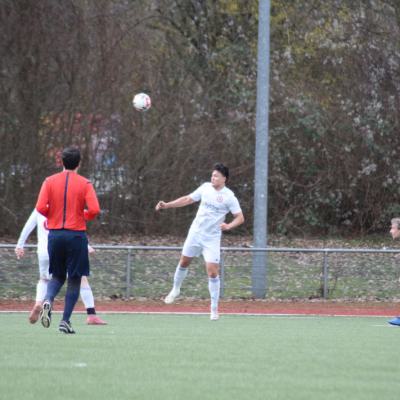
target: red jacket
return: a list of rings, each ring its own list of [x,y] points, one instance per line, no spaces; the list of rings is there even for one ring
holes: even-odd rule
[[[93,220],[100,212],[99,203],[94,189],[90,181],[73,171],[65,170],[64,171],[46,178],[42,185],[36,206],[38,212],[47,217],[47,221],[48,229],[64,229],[82,231],[86,230],[86,220]]]

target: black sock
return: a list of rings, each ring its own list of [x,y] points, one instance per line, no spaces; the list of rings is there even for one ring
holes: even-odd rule
[[[53,276],[51,280],[49,282],[47,288],[47,292],[44,300],[48,300],[52,303],[60,290],[64,283],[66,278],[64,277],[59,277]]]
[[[94,306],[93,308],[89,308],[85,309],[87,310],[87,315],[95,315],[96,313]]]
[[[76,278],[76,277],[72,278],[68,277],[68,283],[67,290],[65,296],[65,303],[63,316],[63,320],[69,322],[72,313],[76,303],[79,297],[80,291],[81,278],[80,277]]]

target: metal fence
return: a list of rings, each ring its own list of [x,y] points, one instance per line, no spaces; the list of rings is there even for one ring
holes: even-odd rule
[[[267,253],[267,298],[274,299],[373,299],[392,300],[400,297],[400,250],[394,249],[285,248],[269,247],[265,248],[222,247],[220,274],[221,280],[221,296],[228,298],[253,298],[251,275],[253,253],[258,252]],[[91,258],[91,271],[90,282],[96,297],[127,298],[162,298],[170,289],[175,269],[180,255],[181,247],[151,246],[94,245],[96,251]],[[36,246],[32,245],[26,246],[26,256],[21,260],[17,260],[14,253],[14,244],[0,244],[0,298],[33,298],[38,277]],[[201,257],[194,260],[182,288],[182,296],[192,298],[208,298],[208,291],[204,263]]]

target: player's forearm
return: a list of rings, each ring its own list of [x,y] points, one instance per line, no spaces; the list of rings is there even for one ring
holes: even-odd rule
[[[184,196],[170,202],[166,202],[165,204],[166,208],[177,208],[186,206],[193,203],[193,201],[190,196]]]
[[[17,246],[21,248],[24,247],[26,241],[29,236],[34,229],[36,228],[37,224],[37,214],[36,210],[34,210],[31,215],[28,219],[23,228],[18,239]]]
[[[34,228],[35,227],[28,226],[26,224],[21,232],[17,242],[17,247],[21,247],[20,248],[24,247],[26,241],[30,234]]]
[[[243,214],[238,214],[240,215],[235,216],[233,220],[228,224],[229,230],[233,229],[244,223],[244,218]]]
[[[85,220],[89,221],[94,219],[100,212],[100,206],[95,192],[92,186],[91,185],[89,189],[85,199],[87,207],[87,208],[84,212],[84,216]]]
[[[86,221],[90,221],[94,219],[100,212],[100,210],[99,208],[94,210],[92,209],[86,210],[85,208],[84,212],[84,218]]]
[[[100,207],[98,202],[87,206],[90,208],[84,210],[84,216],[85,220],[89,221],[94,219],[100,212]]]

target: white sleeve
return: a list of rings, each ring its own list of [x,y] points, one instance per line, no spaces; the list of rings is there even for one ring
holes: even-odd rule
[[[196,202],[197,202],[201,200],[202,194],[204,187],[205,184],[203,184],[199,187],[193,192],[189,195],[190,198]]]
[[[17,247],[22,248],[23,248],[25,243],[31,232],[35,229],[37,225],[37,221],[38,213],[35,209],[32,213],[27,221],[24,226],[21,232],[17,243]]]
[[[237,214],[241,212],[242,212],[240,205],[236,196],[232,196],[232,197],[229,203],[229,211],[233,214]]]

